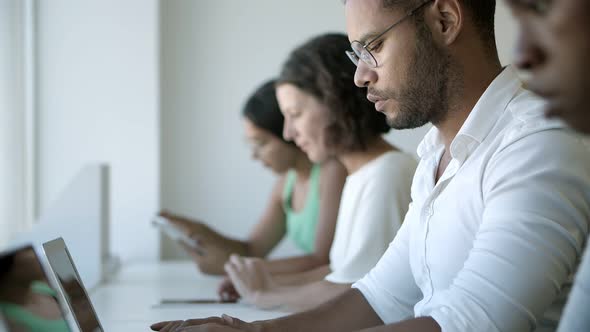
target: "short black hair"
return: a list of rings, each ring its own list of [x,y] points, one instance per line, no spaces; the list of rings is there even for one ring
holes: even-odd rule
[[[277,84],[291,84],[317,98],[328,108],[333,122],[326,130],[326,146],[337,147],[345,151],[362,150],[366,149],[367,143],[377,135],[388,132],[390,128],[387,124],[384,114],[377,112],[371,102],[366,99],[366,88],[359,88],[354,84],[355,66],[348,58],[345,53],[350,47],[350,43],[346,35],[339,33],[329,33],[315,37],[301,45],[291,52],[283,66],[280,74],[277,80]]]
[[[486,46],[495,48],[495,22],[496,0],[459,0],[470,13],[471,13],[473,22]],[[406,10],[410,10],[426,2],[430,2],[427,0],[383,0],[383,7],[387,9],[403,7]]]
[[[248,98],[242,110],[242,115],[258,127],[269,132],[284,141],[283,134],[284,118],[281,112],[276,98],[275,89],[276,80],[273,79],[266,82],[257,88],[253,94]]]

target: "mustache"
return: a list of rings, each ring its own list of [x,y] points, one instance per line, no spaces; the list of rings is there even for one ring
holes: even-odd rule
[[[380,99],[399,99],[397,98],[397,94],[391,91],[377,90],[379,89],[372,88],[368,88],[367,91],[368,94],[376,97]]]

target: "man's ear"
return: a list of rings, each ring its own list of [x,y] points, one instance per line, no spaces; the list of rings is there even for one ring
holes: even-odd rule
[[[460,0],[435,0],[432,5],[425,7],[424,15],[426,23],[430,26],[432,35],[434,40],[441,45],[450,45],[455,42],[455,41],[463,29],[464,19],[464,10],[460,3]],[[480,0],[484,2],[488,0]]]

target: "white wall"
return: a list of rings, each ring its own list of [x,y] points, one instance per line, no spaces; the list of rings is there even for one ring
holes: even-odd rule
[[[24,102],[24,70],[23,17],[23,7],[20,0],[0,0],[0,180],[0,240],[0,245],[6,245],[10,239],[16,232],[24,230],[25,223],[24,206],[25,193],[24,168],[25,155],[24,126],[25,113]]]
[[[159,21],[157,0],[38,0],[38,124],[38,202],[41,215],[57,199],[60,192],[85,165],[91,162],[107,163],[111,169],[111,251],[120,255],[124,261],[156,259],[157,255],[157,235],[149,225],[150,216],[159,208],[159,107],[158,54]]]

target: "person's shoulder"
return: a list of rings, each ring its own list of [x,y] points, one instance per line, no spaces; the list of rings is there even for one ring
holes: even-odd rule
[[[321,165],[314,166],[320,168],[319,173],[319,185],[321,192],[326,190],[332,192],[336,188],[341,188],[346,180],[348,174],[344,166],[336,159],[325,160]]]
[[[339,175],[346,174],[346,170],[342,163],[336,159],[330,159],[323,162],[319,165],[314,166],[320,168],[320,173],[321,175],[326,174]]]
[[[393,150],[385,153],[376,160],[377,164],[375,168],[377,172],[393,173],[394,174],[399,173],[414,172],[417,166],[418,162],[416,158],[412,155],[406,152],[399,150]]]
[[[395,191],[397,187],[401,186],[405,188],[411,183],[418,163],[416,159],[412,155],[402,151],[394,150],[385,153],[377,159],[369,171],[363,177],[364,186],[367,188],[381,188],[387,191]],[[400,184],[408,184],[403,186]]]
[[[491,159],[497,161],[503,160],[502,167],[527,168],[553,168],[557,170],[590,165],[590,149],[589,138],[579,134],[572,130],[561,120],[547,117],[546,112],[547,105],[545,101],[528,90],[521,88],[507,106],[506,111],[498,121],[497,125],[498,129],[493,133],[491,147],[488,151],[491,155]]]
[[[545,116],[545,112],[547,105],[543,99],[529,91],[523,88],[521,88],[507,106],[507,111],[504,117],[500,119],[499,123],[504,126],[502,135],[503,145],[510,144],[522,138],[542,132],[556,130],[566,130],[567,128],[563,122],[557,119],[550,119]]]
[[[285,173],[279,175],[276,179],[274,183],[274,192],[275,192],[281,196],[282,196],[286,185],[290,176],[293,176],[293,174],[289,172],[285,172]]]

